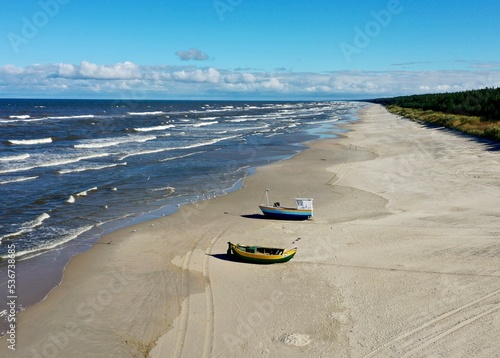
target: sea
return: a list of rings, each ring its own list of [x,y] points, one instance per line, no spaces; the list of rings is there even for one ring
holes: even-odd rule
[[[28,298],[18,301],[19,310],[43,298],[60,279],[60,273],[72,255],[89,248],[105,233],[139,222],[171,214],[181,205],[226,194],[240,186],[243,179],[257,167],[293,156],[305,148],[303,143],[340,132],[337,125],[355,119],[355,111],[365,105],[360,102],[332,101],[160,101],[20,99],[0,99],[0,288],[4,297],[8,279],[7,267],[9,259],[15,259],[17,274],[16,289]],[[0,317],[5,314],[4,307],[0,307]]]

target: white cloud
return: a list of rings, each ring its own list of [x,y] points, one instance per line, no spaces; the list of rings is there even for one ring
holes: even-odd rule
[[[58,65],[58,75],[62,77],[69,77],[69,78],[74,76],[76,72],[75,67],[74,65],[62,63]]]
[[[255,75],[249,73],[229,72],[229,73],[223,75],[223,81],[227,83],[253,83],[257,80],[256,79]]]
[[[14,75],[18,75],[23,73],[24,71],[24,69],[11,65],[8,65],[0,67],[0,73],[2,72],[6,74]]]
[[[195,48],[190,48],[192,49],[181,51],[181,50],[176,52],[176,54],[181,60],[186,61],[192,60],[203,61],[208,60],[208,55],[199,50]]]
[[[286,85],[286,84],[279,82],[281,81],[277,78],[272,77],[267,80],[262,82],[262,84],[263,88],[268,89],[272,89],[280,91],[285,90],[287,86]]]
[[[59,77],[94,79],[106,79],[110,80],[125,79],[134,79],[140,77],[140,70],[138,66],[131,62],[118,63],[113,65],[99,65],[91,63],[87,61],[83,61],[79,66],[74,66],[70,64],[59,64],[57,73]]]
[[[129,92],[140,93],[145,97],[162,98],[166,95],[181,97],[231,98],[231,95],[265,98],[368,98],[418,93],[456,91],[488,87],[500,87],[500,69],[484,69],[453,71],[335,71],[327,73],[293,72],[267,72],[249,69],[231,70],[219,69],[212,67],[202,68],[195,66],[139,66],[131,62],[103,65],[84,61],[77,65],[64,63],[43,65],[39,64],[23,67],[8,65],[0,67],[0,97],[24,96],[39,97],[75,97],[98,96],[119,98]]]
[[[185,70],[177,71],[172,74],[173,78],[179,81],[188,82],[200,82],[217,83],[221,77],[219,72],[215,68],[210,68],[207,70],[203,70],[197,69],[193,71]]]

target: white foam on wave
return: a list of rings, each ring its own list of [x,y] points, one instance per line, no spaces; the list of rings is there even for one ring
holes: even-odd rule
[[[48,137],[48,138],[35,139],[15,140],[8,140],[9,143],[15,145],[30,145],[45,144],[52,143],[52,138]]]
[[[91,114],[86,114],[88,115],[84,115],[62,116],[53,116],[37,118],[33,118],[28,115],[11,116],[10,115],[8,120],[4,119],[0,119],[0,123],[8,123],[10,124],[18,122],[31,122],[51,120],[77,119],[95,118],[94,117],[96,116]]]
[[[50,215],[46,213],[43,213],[33,221],[33,228],[39,226],[43,223],[43,221],[51,217],[50,216]]]
[[[166,125],[164,125],[149,127],[135,128],[132,130],[139,132],[140,132],[159,131],[175,127],[175,125],[170,124]]]
[[[70,233],[58,240],[54,242],[50,242],[34,248],[16,252],[15,257],[18,258],[22,257],[21,261],[22,260],[29,259],[40,255],[46,252],[54,249],[68,242],[77,238],[77,237],[90,230],[94,227],[93,225],[87,226],[79,228],[74,230]],[[1,259],[5,259],[7,255],[3,256],[0,256]]]
[[[170,186],[166,186],[168,187],[156,188],[150,190],[153,191],[164,191],[168,192],[169,195],[175,192],[175,188]]]
[[[164,162],[179,159],[185,158],[193,155],[203,153],[207,151],[199,151],[197,152],[189,153],[187,154],[173,157],[167,158],[160,160],[158,161],[160,162]]]
[[[12,173],[17,172],[26,171],[37,168],[54,166],[71,164],[85,160],[103,157],[109,156],[111,154],[105,153],[103,154],[97,154],[84,156],[73,158],[55,161],[53,162],[43,163],[36,165],[28,167],[13,168],[2,170],[0,170],[0,174]]]
[[[62,175],[71,173],[75,173],[87,171],[92,171],[106,169],[115,167],[120,166],[124,166],[128,164],[126,163],[117,163],[115,164],[105,165],[99,166],[83,167],[71,169],[68,169],[58,170],[57,173]]]
[[[250,121],[255,121],[259,119],[258,117],[243,116],[239,116],[227,121],[228,122],[236,122],[234,123]]]
[[[21,122],[30,122],[43,121],[47,119],[45,118],[32,118],[16,119],[10,118],[12,119],[0,119],[0,123],[5,123],[9,124]]]
[[[137,137],[130,136],[132,137],[115,138],[103,139],[86,141],[73,146],[74,148],[85,149],[95,149],[102,148],[124,144],[131,143],[142,143],[148,141],[158,139],[154,136],[135,136]]]
[[[166,113],[162,111],[150,111],[148,112],[128,112],[128,115],[137,116],[141,116],[156,115],[160,115]]]
[[[6,239],[22,235],[23,234],[30,232],[35,228],[41,225],[42,225],[43,221],[49,218],[50,218],[50,214],[44,213],[40,215],[34,220],[24,223],[18,231],[13,233],[7,234],[1,237],[0,238],[0,242],[4,239]]]
[[[87,114],[85,115],[81,115],[63,116],[52,116],[46,118],[48,119],[80,119],[93,118],[96,116],[91,114]]]
[[[99,188],[95,187],[93,187],[91,188],[76,194],[76,196],[87,196],[88,194],[88,192],[97,190]]]
[[[20,182],[32,180],[39,178],[39,176],[33,176],[31,177],[20,177],[12,179],[8,179],[6,180],[0,181],[0,185],[2,185],[7,184]]]
[[[232,111],[235,109],[231,107],[226,107],[228,108],[222,108],[206,109],[199,111],[201,110],[191,110],[186,113],[190,114],[202,114],[218,112],[223,112]],[[181,115],[187,112],[174,112],[173,114]]]
[[[206,126],[216,124],[220,122],[217,121],[212,121],[208,122],[203,122],[199,123],[191,124],[191,126],[196,127]]]
[[[338,117],[334,116],[327,120],[315,121],[309,121],[305,123],[310,124],[318,124],[331,123],[339,121],[341,118],[342,117]]]
[[[69,203],[74,203],[76,201],[73,195],[70,195],[70,196],[67,200],[66,202]]]
[[[213,139],[209,141],[197,143],[185,146],[175,147],[164,148],[152,150],[144,151],[133,153],[128,154],[118,159],[122,160],[128,157],[135,156],[151,154],[159,153],[167,151],[178,150],[188,149],[210,145],[226,140],[236,138],[241,136],[238,135],[233,135],[235,136],[231,136]]]
[[[18,161],[26,159],[30,157],[30,154],[22,154],[20,155],[10,156],[0,157],[0,161],[6,162],[4,161]]]

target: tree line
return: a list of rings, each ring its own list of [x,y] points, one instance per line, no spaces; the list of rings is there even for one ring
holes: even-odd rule
[[[429,110],[451,114],[481,117],[481,121],[500,121],[500,88],[484,88],[486,89],[464,91],[452,93],[442,93],[402,96],[391,98],[382,98],[371,101],[385,106],[394,105],[399,107],[425,110]]]
[[[384,105],[389,112],[417,121],[437,126],[441,126],[455,130],[477,137],[485,138],[500,143],[500,88],[487,88],[483,89],[451,93],[425,94],[376,99],[369,101]]]

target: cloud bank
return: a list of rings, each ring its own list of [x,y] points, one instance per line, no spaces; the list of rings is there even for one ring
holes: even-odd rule
[[[64,63],[52,64],[39,64],[22,67],[8,65],[0,67],[0,97],[39,97],[84,98],[88,97],[119,98],[139,93],[144,98],[197,98],[300,99],[361,99],[419,93],[448,92],[491,87],[500,87],[500,70],[496,68],[481,68],[468,70],[414,71],[335,71],[318,73],[285,71],[261,71],[253,69],[230,70],[211,67],[183,66],[140,66],[130,62],[102,65],[84,61],[77,65]]]

